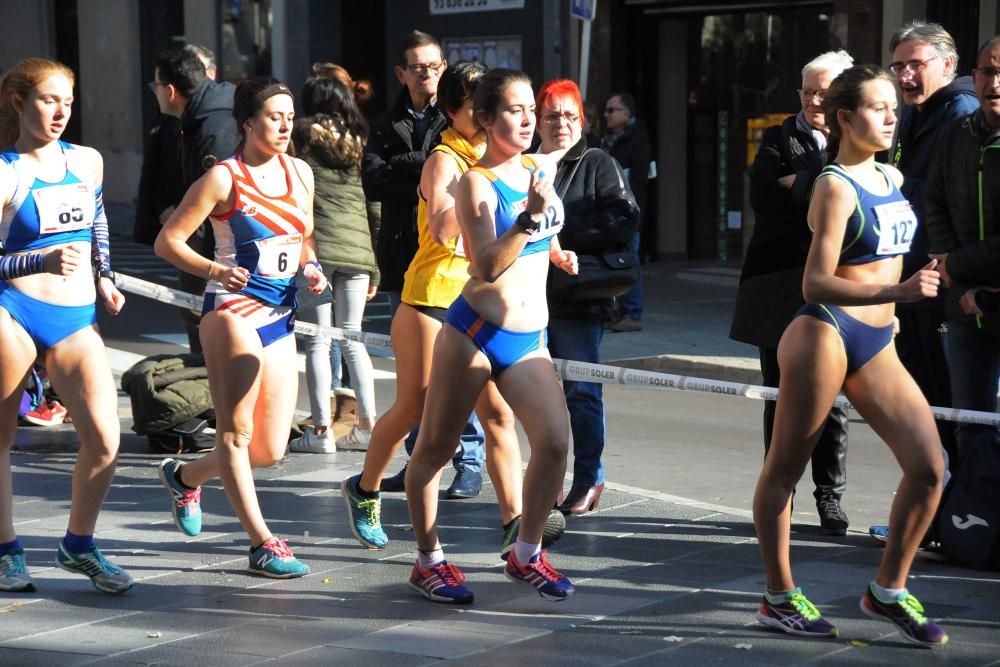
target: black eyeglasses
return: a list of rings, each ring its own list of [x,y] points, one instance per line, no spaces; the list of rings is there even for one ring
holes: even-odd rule
[[[904,63],[902,62],[894,62],[889,65],[889,69],[897,76],[904,72],[917,73],[923,70],[928,63],[940,57],[941,56],[934,56],[925,60],[911,60]]]
[[[422,74],[429,71],[433,73],[438,73],[447,62],[442,60],[437,62],[427,63],[417,63],[404,65],[405,69],[414,74]]]
[[[578,123],[580,118],[579,114],[573,114],[569,112],[558,113],[556,112],[547,112],[542,115],[542,120],[548,124],[555,125],[559,124],[561,121],[565,121],[570,125]]]
[[[626,109],[623,107],[607,107],[604,111],[605,115],[608,115],[619,111],[623,111]]]
[[[155,93],[157,87],[161,86],[165,86],[170,85],[165,83],[153,80],[148,82],[147,86],[151,92]]]
[[[974,74],[984,78],[987,80],[992,80],[995,78],[1000,77],[1000,69],[993,67],[978,67],[973,69]]]

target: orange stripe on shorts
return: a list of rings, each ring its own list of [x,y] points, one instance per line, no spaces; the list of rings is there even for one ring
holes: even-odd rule
[[[470,338],[474,338],[479,331],[485,323],[485,318],[480,315],[468,328],[466,332]]]

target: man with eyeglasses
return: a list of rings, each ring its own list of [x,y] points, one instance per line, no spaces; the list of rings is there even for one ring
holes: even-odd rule
[[[927,182],[924,223],[930,239],[930,253],[939,260],[938,269],[948,289],[944,296],[947,325],[944,342],[951,374],[951,389],[954,408],[995,412],[1000,378],[1000,172],[1000,36],[995,36],[980,48],[972,79],[979,104],[973,112],[946,125],[941,131]],[[1000,478],[998,450],[998,429],[990,425],[960,424],[955,428],[956,452],[951,467],[954,477],[940,511],[942,520],[937,523],[941,544],[961,563],[982,568],[1000,568],[996,555],[989,557],[1000,536],[997,526],[968,530],[952,522],[951,517],[982,516],[996,508]]]
[[[604,111],[606,132],[601,146],[617,160],[625,173],[636,202],[640,210],[639,226],[630,244],[638,257],[641,231],[646,218],[647,191],[651,156],[651,144],[646,124],[635,117],[635,102],[633,97],[626,93],[615,93],[608,99]],[[637,331],[642,329],[641,319],[643,312],[643,288],[641,276],[636,285],[620,298],[621,317],[608,325],[608,329],[617,332]]]
[[[423,166],[431,149],[438,144],[442,130],[448,126],[447,115],[436,106],[438,82],[447,65],[439,42],[429,34],[416,30],[407,35],[399,52],[399,62],[393,70],[402,87],[392,108],[372,121],[362,168],[362,183],[367,200],[381,202],[381,221],[375,249],[381,277],[380,289],[388,295],[393,313],[399,305],[404,275],[418,248],[417,215],[417,192]],[[450,498],[472,498],[480,493],[482,482],[481,470],[484,460],[484,432],[474,413],[467,424],[453,462],[457,474],[445,495]],[[397,474],[382,480],[381,491],[398,492],[404,490],[405,468]],[[415,430],[406,440],[407,451],[411,453],[417,435]]]

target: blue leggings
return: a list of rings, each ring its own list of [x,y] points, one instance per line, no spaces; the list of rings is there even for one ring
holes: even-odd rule
[[[4,281],[0,281],[0,305],[31,337],[39,354],[52,347],[83,328],[96,324],[96,309],[94,304],[75,306],[56,305],[36,299],[16,289]]]
[[[518,332],[505,329],[489,322],[472,308],[461,294],[448,309],[445,322],[469,337],[486,356],[491,365],[491,373],[494,378],[525,356],[537,350],[547,348],[547,333],[545,329],[528,332]]]
[[[858,370],[891,343],[893,338],[893,326],[875,327],[864,323],[852,317],[836,306],[816,304],[805,304],[796,312],[796,317],[802,315],[810,316],[829,324],[839,333],[843,341],[847,359],[847,373],[850,374]]]

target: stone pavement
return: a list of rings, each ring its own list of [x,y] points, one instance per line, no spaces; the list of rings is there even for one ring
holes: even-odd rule
[[[945,618],[952,643],[934,652],[904,643],[892,626],[869,621],[856,606],[882,552],[861,535],[827,539],[804,529],[793,536],[796,572],[811,597],[842,630],[838,640],[805,640],[768,631],[753,621],[763,581],[749,516],[742,512],[633,489],[607,489],[599,512],[570,520],[568,532],[553,550],[553,562],[578,584],[575,598],[554,604],[504,579],[497,551],[502,535],[490,485],[478,500],[441,502],[442,536],[450,559],[462,566],[477,597],[473,606],[455,607],[428,602],[406,587],[414,553],[402,495],[386,494],[383,518],[392,543],[383,551],[366,551],[351,537],[337,482],[359,470],[363,454],[294,455],[279,466],[258,472],[258,489],[268,522],[314,570],[304,579],[278,581],[246,575],[247,543],[219,485],[204,489],[205,531],[197,538],[184,538],[171,523],[168,500],[155,475],[159,456],[149,453],[142,438],[125,434],[116,482],[100,519],[98,542],[106,554],[134,575],[136,586],[118,598],[96,592],[84,578],[52,567],[54,548],[66,525],[75,440],[69,426],[54,430],[20,429],[14,455],[17,527],[39,590],[29,594],[0,594],[0,665],[244,665],[280,662],[293,665],[420,665],[453,664],[637,665],[725,663],[761,664],[946,662],[965,665],[1000,664],[1000,574],[976,572],[925,560],[916,562],[912,587],[935,616]]]

